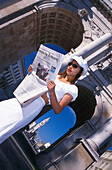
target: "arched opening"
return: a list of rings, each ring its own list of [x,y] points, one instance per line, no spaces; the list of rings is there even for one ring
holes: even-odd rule
[[[38,14],[38,27],[37,25],[38,31],[37,44],[55,44],[63,48],[68,52],[71,48],[75,48],[80,45],[81,41],[82,43],[84,29],[80,18],[78,14],[78,9],[74,8],[76,7],[71,6],[68,4],[65,5],[65,3],[57,2],[59,3],[48,3],[36,7]]]

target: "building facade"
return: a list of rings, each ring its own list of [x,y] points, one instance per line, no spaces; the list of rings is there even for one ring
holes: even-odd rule
[[[112,76],[111,72],[112,62],[112,32],[111,34],[112,25],[111,21],[112,15],[111,11],[112,9],[112,4],[111,0],[94,0],[96,1],[90,0],[85,1],[83,0],[47,0],[41,1],[33,0],[31,1],[24,0],[20,1],[6,2],[1,1],[0,18],[0,63],[2,63],[0,70],[2,77],[6,74],[6,69],[15,63],[24,58],[24,57],[37,50],[40,44],[56,44],[64,48],[68,52],[65,57],[67,62],[72,54],[79,56],[81,55],[84,59],[88,61],[89,67],[87,75],[79,80],[77,84],[80,93],[78,99],[75,103],[70,103],[70,107],[73,108],[77,115],[77,125],[61,138],[43,152],[36,155],[25,140],[20,131],[4,142],[0,147],[0,152],[1,158],[0,164],[1,168],[16,169],[35,169],[38,167],[40,169],[59,169],[63,170],[74,169],[82,170],[88,168],[94,161],[98,161],[100,157],[112,144],[112,135],[111,131],[112,119],[112,93],[111,95],[112,87]],[[10,156],[10,149],[13,154]]]
[[[112,166],[112,151],[107,151],[99,158],[101,159],[97,162],[95,162],[86,170],[92,170],[96,169],[103,170],[110,170]]]

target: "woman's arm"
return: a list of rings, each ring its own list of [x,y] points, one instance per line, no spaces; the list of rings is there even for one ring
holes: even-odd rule
[[[55,114],[59,114],[71,101],[73,99],[72,95],[68,94],[70,93],[65,94],[61,101],[59,102],[61,103],[58,102],[56,97],[55,90],[55,84],[53,80],[50,80],[47,86],[50,94],[50,97],[53,110],[54,110]]]

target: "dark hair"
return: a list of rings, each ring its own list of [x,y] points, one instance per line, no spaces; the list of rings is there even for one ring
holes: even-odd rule
[[[73,82],[70,83],[74,84],[75,82],[75,80],[76,82],[81,75],[82,75],[83,69],[81,66],[80,69],[79,73],[78,73],[73,81]]]

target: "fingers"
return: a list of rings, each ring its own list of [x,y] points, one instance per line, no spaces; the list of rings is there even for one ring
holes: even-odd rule
[[[52,80],[51,80],[47,83],[50,85],[55,85],[55,82]]]
[[[27,71],[28,71],[28,73],[33,71],[33,67],[34,66],[30,65]]]
[[[48,87],[55,87],[55,84],[53,80],[50,80],[48,83]]]
[[[51,79],[48,83],[47,87],[48,87],[49,92],[55,91],[54,90],[56,85],[54,81],[52,80]]]

